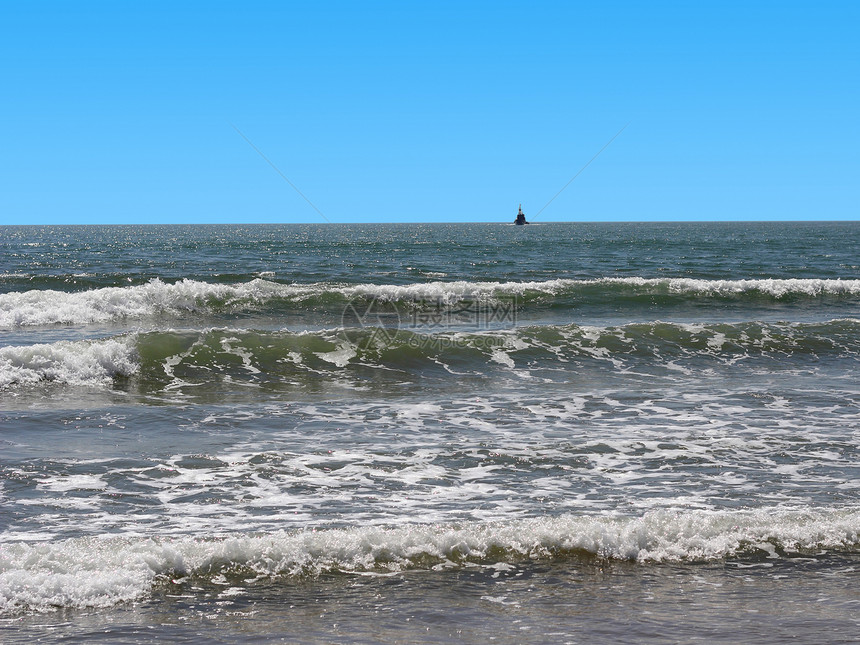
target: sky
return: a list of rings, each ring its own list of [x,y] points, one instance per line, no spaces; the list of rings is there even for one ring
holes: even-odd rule
[[[860,207],[860,1],[604,1],[264,2],[92,2],[6,1],[0,13],[0,224],[291,223],[513,221],[520,203],[532,221],[858,220]],[[600,150],[604,150],[553,200],[547,204]]]

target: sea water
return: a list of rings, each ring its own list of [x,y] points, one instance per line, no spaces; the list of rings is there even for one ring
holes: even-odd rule
[[[860,223],[530,224],[0,227],[0,637],[1,641],[386,642],[856,642],[860,627]]]

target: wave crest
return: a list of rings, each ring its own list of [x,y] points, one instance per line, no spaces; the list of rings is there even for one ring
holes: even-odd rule
[[[777,557],[792,553],[808,553],[823,549],[854,551],[860,546],[860,509],[790,510],[763,509],[745,512],[684,512],[656,511],[637,518],[572,516],[527,519],[496,523],[470,523],[457,526],[416,525],[280,532],[266,535],[234,535],[209,540],[189,537],[170,539],[124,537],[71,539],[54,543],[27,544],[21,543],[0,544],[0,614],[68,607],[102,607],[147,596],[157,582],[188,576],[208,581],[226,574],[247,579],[314,576],[324,573],[383,572],[432,569],[579,556],[633,561],[638,563],[697,562],[758,556]]]
[[[135,343],[133,337],[120,337],[96,341],[62,341],[51,344],[39,344],[27,346],[13,346],[0,348],[0,389],[30,385],[46,381],[63,384],[78,385],[109,385],[117,377],[129,377],[136,373],[139,367],[136,357]]]
[[[407,304],[423,301],[455,303],[464,299],[498,300],[516,297],[525,305],[534,302],[564,307],[595,303],[647,299],[672,303],[689,298],[788,300],[818,298],[852,298],[860,296],[860,280],[810,279],[707,280],[684,278],[660,279],[625,277],[583,280],[565,279],[525,282],[434,282],[397,285],[373,284],[344,285],[327,283],[283,284],[260,279],[238,284],[218,284],[186,279],[170,284],[155,278],[146,284],[123,287],[108,287],[79,292],[36,290],[0,294],[0,328],[7,329],[36,325],[85,324],[163,316],[172,317],[190,313],[212,314],[250,310],[278,313],[329,308],[338,312],[354,298]]]
[[[655,368],[683,365],[703,369],[745,361],[764,361],[765,365],[798,361],[851,358],[860,355],[860,319],[841,319],[820,323],[637,323],[607,327],[568,325],[527,326],[495,331],[420,333],[416,330],[354,327],[303,332],[223,329],[142,332],[98,340],[0,348],[0,390],[46,382],[77,385],[111,385],[117,379],[131,379],[147,392],[193,384],[220,387],[213,374],[233,382],[301,385],[341,376],[406,379],[409,375],[446,377],[452,372],[482,376],[498,370],[575,370],[585,365],[610,369]]]

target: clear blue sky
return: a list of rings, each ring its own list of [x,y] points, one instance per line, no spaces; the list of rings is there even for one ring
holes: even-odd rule
[[[512,221],[520,201],[528,217],[534,214],[626,123],[630,125],[536,220],[820,220],[860,218],[860,1],[452,2],[31,2],[8,0],[0,10],[0,129],[0,223],[322,222],[321,218],[230,125],[238,127],[332,222]]]

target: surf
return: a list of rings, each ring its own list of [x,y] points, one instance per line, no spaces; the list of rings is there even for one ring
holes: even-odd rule
[[[506,329],[472,331],[444,330],[433,333],[424,328],[337,327],[305,331],[222,328],[139,331],[98,339],[0,347],[0,390],[19,389],[45,383],[94,387],[139,386],[156,392],[171,385],[212,382],[213,387],[225,379],[240,383],[309,385],[333,377],[392,379],[430,377],[449,380],[459,374],[482,378],[513,371],[548,376],[547,370],[574,372],[587,366],[600,369],[710,368],[729,367],[743,361],[756,365],[806,365],[810,361],[854,360],[860,353],[860,319],[839,319],[818,323],[761,322],[715,323],[677,323],[660,321],[613,326],[569,325],[524,325]]]
[[[111,536],[74,538],[52,542],[0,542],[0,616],[67,608],[105,607],[145,598],[160,586],[182,589],[182,583],[253,584],[263,580],[293,580],[329,574],[386,574],[405,571],[436,571],[479,567],[496,569],[525,561],[588,558],[634,562],[646,567],[666,563],[701,563],[736,558],[743,560],[773,559],[812,555],[822,550],[855,553],[860,545],[860,511],[856,508],[765,508],[749,511],[651,511],[640,516],[574,515],[441,525],[355,526],[253,534],[241,533],[204,537],[182,536],[163,537]]]
[[[333,315],[340,314],[351,301],[371,302],[375,300],[401,306],[403,311],[451,305],[466,301],[497,302],[514,301],[518,307],[572,308],[593,305],[643,305],[667,307],[710,300],[720,303],[752,304],[783,303],[852,303],[860,299],[860,280],[840,279],[769,279],[713,280],[686,278],[648,278],[631,276],[587,279],[557,279],[537,281],[438,281],[402,284],[348,283],[283,283],[261,278],[239,283],[223,283],[186,279],[171,283],[155,278],[144,284],[122,287],[106,287],[81,291],[35,290],[0,294],[0,329],[8,330],[31,326],[76,325],[134,320],[171,320],[192,315],[235,315],[249,312],[271,314],[328,312]]]

